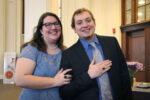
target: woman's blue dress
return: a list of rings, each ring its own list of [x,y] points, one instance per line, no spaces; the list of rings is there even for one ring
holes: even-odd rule
[[[36,47],[32,46],[29,44],[25,47],[24,47],[19,57],[19,58],[23,58],[22,57],[30,59],[36,62],[36,64],[33,74],[34,76],[47,77],[54,77],[59,70],[60,66],[61,54],[62,53],[61,50],[58,54],[50,55],[52,54],[47,54],[38,50]],[[54,87],[56,88],[43,89],[39,90],[35,89],[29,89],[25,88],[23,89],[19,98],[19,100],[62,100],[59,95],[59,91],[58,87]]]

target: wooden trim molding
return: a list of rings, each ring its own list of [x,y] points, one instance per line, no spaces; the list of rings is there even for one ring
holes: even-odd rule
[[[146,27],[150,27],[150,21],[148,22],[142,23],[127,25],[129,26],[121,26],[121,31],[124,32],[132,31],[146,28]]]

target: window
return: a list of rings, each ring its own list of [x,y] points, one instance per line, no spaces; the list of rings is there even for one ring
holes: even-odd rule
[[[126,0],[126,6],[125,4],[126,9],[125,10],[125,14],[126,16],[125,15],[126,20],[126,24],[131,24],[131,9],[132,11],[131,6],[131,0]]]
[[[123,22],[121,23],[124,25],[126,25],[138,23],[149,21],[150,21],[150,0],[122,0],[122,6],[123,8],[122,13],[123,11],[122,16],[123,21],[122,19]]]

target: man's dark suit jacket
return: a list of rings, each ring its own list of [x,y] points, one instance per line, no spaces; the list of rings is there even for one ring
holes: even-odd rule
[[[60,66],[64,69],[66,69],[71,68],[72,70],[69,74],[73,75],[72,76],[72,80],[70,84],[62,86],[60,89],[60,93],[61,97],[65,100],[99,100],[99,90],[98,85],[96,79],[91,79],[88,74],[87,72],[89,67],[90,61],[80,41],[78,40],[79,41],[63,52],[62,57],[61,64]],[[118,44],[117,40],[113,37],[97,36],[101,44],[105,59],[108,59],[112,61],[112,66],[108,73],[110,80],[111,86],[113,90],[113,94],[115,98],[115,100],[131,100],[131,95],[132,95],[129,77],[128,71],[125,59],[123,54]]]

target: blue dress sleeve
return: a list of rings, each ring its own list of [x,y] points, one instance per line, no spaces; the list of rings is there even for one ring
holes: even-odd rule
[[[36,62],[37,56],[38,56],[38,52],[37,48],[29,44],[23,48],[20,55],[19,54],[19,58],[27,58],[32,60]]]

